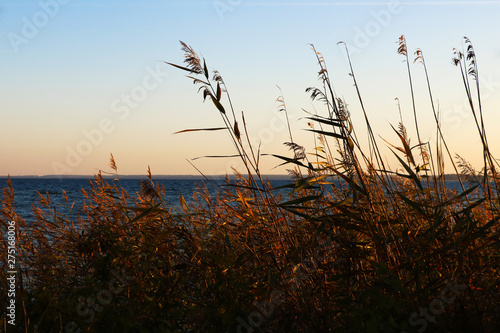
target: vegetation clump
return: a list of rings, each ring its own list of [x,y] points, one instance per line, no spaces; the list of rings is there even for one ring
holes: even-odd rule
[[[400,165],[395,171],[387,167],[372,130],[346,47],[351,76],[361,104],[370,145],[368,149],[361,147],[346,103],[335,94],[323,56],[313,48],[319,67],[320,87],[306,88],[311,98],[323,104],[324,114],[308,113],[309,131],[314,134],[315,150],[309,153],[293,137],[289,126],[289,141],[285,143],[292,156],[272,155],[289,167],[293,181],[283,189],[275,189],[261,174],[259,167],[261,152],[249,139],[244,114],[236,115],[222,75],[216,71],[210,73],[204,60],[188,45],[182,42],[186,65],[169,64],[189,73],[189,78],[199,85],[204,100],[210,100],[221,118],[221,127],[180,131],[227,131],[244,168],[234,182],[229,179],[212,196],[207,190],[208,183],[195,191],[189,206],[182,195],[176,203],[166,202],[165,189],[154,182],[150,172],[137,193],[129,194],[116,182],[107,182],[100,172],[94,178],[76,220],[63,215],[48,195],[40,194],[39,203],[33,205],[36,221],[29,223],[16,213],[12,183],[3,190],[0,230],[6,235],[8,221],[16,221],[18,257],[17,325],[8,332],[244,332],[495,332],[500,329],[500,237],[498,225],[500,213],[498,162],[492,155],[487,140],[481,104],[475,52],[469,39],[465,39],[466,55],[456,50],[453,63],[460,68],[467,96],[481,142],[484,166],[478,173],[460,156],[453,158],[444,139],[438,113],[432,104],[437,136],[435,146],[420,140],[417,111],[413,102],[414,122],[419,142],[412,147],[403,119],[394,129],[400,143],[388,144]],[[450,162],[462,186],[461,192],[446,188],[444,172],[445,160]],[[0,265],[0,297],[3,309],[7,298],[6,267],[3,259]],[[413,92],[406,39],[401,35],[398,52],[406,58],[412,98]],[[7,257],[7,242],[2,238],[0,249],[2,259]],[[423,53],[418,49],[416,61],[422,63],[427,77]],[[279,96],[280,110],[287,114],[284,98]],[[111,155],[111,167],[118,178],[116,163]],[[3,329],[7,328],[5,312],[2,318]],[[433,93],[427,80],[431,102]]]

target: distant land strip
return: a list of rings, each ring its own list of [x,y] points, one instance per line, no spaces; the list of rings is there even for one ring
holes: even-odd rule
[[[211,179],[223,179],[227,176],[223,175],[208,175],[204,176],[200,175],[152,175],[153,180],[168,179],[191,179],[195,180],[208,178]],[[15,179],[27,178],[50,179],[58,178],[63,179],[85,179],[94,178],[94,175],[66,175],[62,176],[54,175],[45,175],[41,176],[35,175],[23,175],[21,176],[10,176],[10,178]],[[145,179],[149,176],[145,175],[119,175],[117,176],[112,174],[108,175],[102,174],[103,179],[112,179],[116,178],[123,179]],[[263,179],[276,180],[284,180],[291,179],[291,176],[287,175],[262,175]],[[229,179],[236,179],[237,177],[233,175],[229,175]],[[5,179],[9,177],[6,175],[2,175],[0,179]]]
[[[10,176],[13,180],[14,178],[18,179],[25,178],[52,179],[56,178],[63,179],[87,179],[94,178],[94,175],[66,175],[62,176],[54,175],[45,175],[41,176],[35,175],[24,175],[20,176]],[[201,180],[205,179],[205,176],[199,175],[152,175],[153,180],[170,179],[186,179]],[[107,175],[103,174],[103,179],[112,179],[116,178],[123,179],[146,179],[148,175]],[[272,174],[268,175],[262,175],[263,179],[276,180],[286,180],[291,179],[291,176],[286,174]],[[455,174],[444,174],[446,181],[458,181],[458,176]],[[212,179],[223,179],[227,176],[223,175],[206,175],[207,178]],[[237,177],[233,175],[229,175],[229,179],[233,180]],[[9,176],[3,175],[0,179],[4,179]],[[247,175],[242,175],[245,177]],[[478,176],[478,180],[480,179]]]

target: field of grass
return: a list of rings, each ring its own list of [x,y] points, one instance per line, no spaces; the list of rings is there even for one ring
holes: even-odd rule
[[[221,116],[221,128],[195,129],[227,131],[245,168],[236,173],[237,180],[218,187],[216,196],[210,195],[203,186],[193,194],[194,204],[187,205],[182,196],[175,205],[165,201],[164,189],[154,182],[149,170],[137,196],[129,195],[117,182],[109,183],[98,173],[92,181],[76,221],[60,214],[48,195],[40,194],[40,201],[33,205],[37,223],[28,223],[15,212],[13,186],[3,189],[0,223],[1,235],[7,235],[10,220],[15,221],[17,258],[16,326],[10,326],[6,315],[8,286],[6,261],[8,248],[7,238],[2,238],[0,271],[1,329],[10,332],[396,332],[499,332],[500,328],[500,208],[498,162],[490,153],[483,118],[474,49],[466,38],[467,54],[456,52],[455,64],[461,70],[465,89],[481,143],[484,165],[479,172],[459,156],[452,156],[442,135],[439,116],[434,108],[437,143],[433,146],[420,140],[417,109],[412,105],[418,145],[410,146],[406,128],[402,121],[394,129],[401,142],[389,144],[401,166],[396,170],[388,170],[369,122],[370,115],[363,108],[370,144],[368,149],[361,148],[348,110],[344,101],[335,95],[323,57],[312,47],[318,61],[320,86],[306,89],[322,108],[324,114],[308,113],[309,129],[315,136],[315,150],[307,153],[289,130],[288,154],[274,155],[278,163],[288,164],[293,181],[286,196],[275,189],[261,175],[259,167],[260,149],[249,141],[244,115],[235,114],[222,76],[216,71],[210,73],[204,60],[187,44],[181,43],[186,58],[183,66],[173,64],[199,86],[204,100],[214,104],[214,114]],[[451,191],[445,186],[444,163],[452,165],[464,191]],[[401,36],[398,51],[408,64],[409,92],[414,96],[405,38]],[[420,50],[415,54],[426,70],[423,54]],[[119,180],[117,167],[112,156],[110,165]],[[281,111],[287,116],[285,101],[280,97]],[[356,76],[351,66],[350,71],[356,89]]]

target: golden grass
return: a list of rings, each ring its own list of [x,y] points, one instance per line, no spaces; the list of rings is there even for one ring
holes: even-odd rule
[[[19,257],[18,324],[13,332],[63,332],[76,325],[84,332],[235,332],[254,325],[255,331],[290,332],[497,332],[499,328],[500,258],[498,175],[487,142],[481,114],[475,113],[484,153],[485,169],[477,175],[466,161],[459,159],[460,177],[468,176],[477,186],[459,193],[446,188],[443,178],[443,139],[432,154],[428,144],[421,142],[411,148],[403,122],[395,130],[401,142],[392,146],[401,165],[398,170],[386,170],[365,111],[371,145],[368,151],[361,150],[346,104],[334,95],[324,58],[314,49],[320,68],[321,88],[308,88],[313,98],[323,103],[327,116],[309,114],[310,130],[315,133],[316,148],[310,161],[301,145],[293,141],[291,131],[288,145],[294,156],[273,155],[282,162],[292,165],[293,180],[286,195],[279,194],[262,176],[259,169],[260,151],[250,144],[243,113],[239,119],[234,112],[222,76],[216,71],[211,79],[205,62],[189,45],[182,43],[187,66],[173,65],[188,72],[191,80],[200,85],[204,99],[209,98],[221,117],[223,127],[230,135],[237,154],[245,165],[244,175],[237,174],[237,179],[217,188],[217,195],[210,195],[205,186],[194,192],[191,205],[181,196],[177,204],[166,202],[164,189],[153,182],[150,170],[137,195],[130,195],[116,183],[108,183],[99,173],[92,181],[77,219],[73,220],[60,214],[48,195],[40,195],[35,223],[28,223],[14,211],[14,190],[10,184],[3,192],[0,227],[5,234],[8,221],[16,220]],[[0,299],[6,299],[5,268],[1,267]],[[457,58],[459,66],[469,66],[474,57]],[[420,309],[427,309],[434,319],[426,320]],[[2,241],[1,256],[6,257],[6,242]],[[111,167],[117,175],[117,165],[111,156]],[[282,95],[279,99],[282,110],[287,111]],[[117,274],[126,277],[117,281]]]

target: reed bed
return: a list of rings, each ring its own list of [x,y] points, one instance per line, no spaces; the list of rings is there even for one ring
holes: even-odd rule
[[[335,94],[323,56],[312,47],[318,63],[320,86],[306,89],[322,108],[324,114],[308,113],[309,130],[314,133],[315,150],[306,154],[304,147],[294,140],[289,126],[288,154],[274,155],[278,162],[288,165],[292,181],[284,193],[273,187],[260,173],[260,148],[249,141],[244,114],[235,114],[224,80],[218,71],[209,72],[206,62],[188,45],[181,42],[185,57],[184,65],[168,64],[186,72],[221,119],[221,127],[180,131],[226,131],[244,167],[232,182],[228,177],[225,186],[218,186],[216,195],[210,195],[206,187],[215,186],[208,181],[195,192],[189,205],[182,195],[176,203],[166,202],[164,189],[154,182],[150,171],[136,194],[130,195],[116,182],[107,182],[100,172],[92,179],[77,219],[64,216],[47,194],[40,194],[40,202],[32,204],[37,220],[30,224],[16,213],[14,202],[15,190],[10,183],[3,191],[0,228],[6,233],[8,221],[16,220],[18,257],[17,326],[9,326],[4,312],[1,327],[12,332],[394,332],[498,332],[500,328],[500,238],[498,224],[500,217],[498,162],[492,155],[488,144],[480,99],[476,57],[470,40],[465,39],[466,53],[455,50],[453,63],[459,67],[483,151],[483,168],[478,173],[462,158],[452,155],[444,139],[438,113],[431,107],[436,123],[436,146],[421,141],[418,126],[418,110],[412,104],[418,144],[412,146],[402,119],[394,129],[399,143],[381,142],[375,138],[350,59],[350,72],[364,113],[365,125],[353,124],[346,103]],[[462,186],[462,192],[446,188],[444,166],[451,163]],[[389,146],[400,164],[396,170],[388,170],[378,147],[383,144]],[[406,39],[401,35],[398,51],[408,63],[409,93],[413,91]],[[6,268],[2,258],[0,272],[0,299],[7,299]],[[356,129],[366,128],[370,145],[363,149],[357,138]],[[428,78],[422,51],[417,49],[416,61],[421,62]],[[280,108],[288,119],[284,98],[279,96]],[[110,166],[118,180],[117,166],[112,155]],[[2,238],[1,257],[6,258],[7,244]],[[431,86],[427,80],[429,97],[433,101]]]

